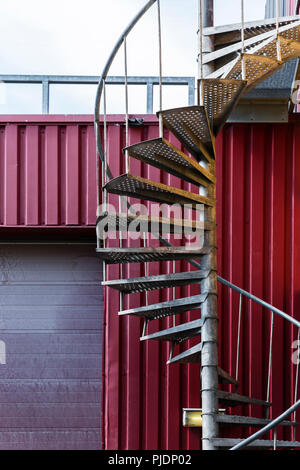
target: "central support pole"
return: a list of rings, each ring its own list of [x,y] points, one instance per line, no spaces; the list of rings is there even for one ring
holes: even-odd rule
[[[201,282],[201,293],[208,293],[207,299],[202,306],[202,317],[204,321],[201,332],[202,351],[201,354],[201,387],[202,409],[202,450],[217,450],[212,440],[218,437],[218,424],[217,420],[218,410],[218,399],[217,395],[218,385],[218,326],[217,303],[217,254],[216,245],[217,241],[216,232],[216,209],[215,208],[205,208],[204,216],[205,220],[215,224],[213,230],[205,232],[205,244],[209,246],[213,247],[211,253],[203,257],[201,265],[206,270],[210,272],[209,276]],[[199,6],[200,18],[202,18],[202,28],[199,28],[199,34],[206,27],[214,26],[214,0],[199,0]],[[202,50],[199,51],[199,57],[214,50],[214,41],[212,37],[204,35],[199,42],[202,46]],[[213,63],[202,65],[203,78],[213,71]],[[207,196],[216,200],[216,187],[214,183],[207,189]],[[215,176],[216,171],[214,162],[209,165],[209,171]],[[202,61],[200,57],[201,65]]]

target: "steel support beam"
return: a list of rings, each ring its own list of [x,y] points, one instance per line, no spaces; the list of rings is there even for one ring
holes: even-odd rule
[[[202,450],[217,450],[212,440],[218,437],[218,400],[217,396],[218,384],[218,328],[217,305],[217,254],[215,248],[211,253],[202,258],[201,266],[205,269],[209,269],[210,275],[205,279],[201,281],[201,292],[209,293],[206,301],[204,302],[201,310],[203,322],[201,337],[202,348],[201,353],[201,387],[202,409]],[[214,0],[203,0],[202,9],[203,29],[207,27],[212,27],[214,23]],[[202,44],[204,54],[211,53],[214,49],[214,37],[204,36]],[[205,233],[205,244],[216,247],[216,229]],[[216,212],[215,208],[207,208],[205,211],[205,220],[216,221]],[[213,63],[203,64],[203,73],[204,77],[212,73],[214,68]],[[211,185],[207,192],[207,196],[216,199],[216,189],[215,185]],[[213,162],[208,169],[215,176],[215,164]]]

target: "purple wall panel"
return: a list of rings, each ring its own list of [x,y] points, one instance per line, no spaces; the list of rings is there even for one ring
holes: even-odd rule
[[[0,340],[6,343],[6,365],[0,365],[0,450],[85,450],[101,448],[101,400],[102,322],[103,297],[101,264],[95,254],[95,245],[62,245],[6,244],[0,246]]]

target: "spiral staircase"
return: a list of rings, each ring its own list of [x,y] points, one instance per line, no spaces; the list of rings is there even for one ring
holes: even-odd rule
[[[204,55],[203,62],[207,64],[222,60],[222,65],[205,77],[198,80],[198,105],[158,111],[157,115],[161,128],[160,137],[128,146],[124,150],[125,158],[134,158],[179,178],[199,188],[198,192],[190,192],[130,173],[128,164],[126,173],[113,178],[100,145],[99,118],[96,113],[96,130],[98,149],[107,178],[103,181],[104,200],[112,193],[121,196],[128,208],[126,213],[118,213],[115,220],[118,232],[129,230],[133,222],[138,218],[141,232],[150,232],[155,224],[161,246],[123,247],[109,248],[98,239],[97,253],[105,264],[115,264],[159,262],[182,260],[192,262],[197,269],[192,271],[127,279],[105,280],[102,284],[107,288],[118,290],[121,296],[161,289],[197,284],[202,288],[199,295],[153,304],[142,305],[136,308],[120,311],[119,315],[136,316],[144,319],[142,341],[162,341],[171,343],[171,353],[168,363],[201,363],[202,427],[203,449],[227,449],[247,446],[260,449],[273,449],[275,440],[254,438],[249,443],[244,439],[220,437],[219,431],[241,426],[268,430],[275,426],[270,418],[232,415],[229,410],[240,405],[257,405],[268,411],[273,404],[268,401],[238,394],[239,382],[218,366],[217,270],[216,217],[216,161],[215,140],[242,96],[281,68],[285,62],[300,56],[300,17],[294,17],[265,22],[255,27],[243,27],[243,41],[237,38],[235,42]],[[189,206],[200,219],[167,219],[141,216],[130,211],[127,197],[163,204]],[[147,330],[149,322],[201,308],[201,318],[149,334]],[[195,228],[203,232],[203,244],[199,246],[171,246],[161,235],[167,230],[173,235],[178,230],[194,230]],[[200,343],[174,356],[175,344],[183,345],[192,338],[200,338]],[[164,127],[180,141],[186,152],[182,151],[162,136]],[[295,440],[289,441],[276,441],[276,448],[298,448],[300,443]],[[276,424],[294,429],[297,423],[283,418]],[[98,224],[115,216],[105,210],[99,215]],[[229,392],[222,389],[223,384],[231,384],[236,392]],[[221,414],[218,412],[220,404],[226,411]],[[102,76],[99,84],[102,90],[104,81]],[[148,8],[156,1],[146,3]]]

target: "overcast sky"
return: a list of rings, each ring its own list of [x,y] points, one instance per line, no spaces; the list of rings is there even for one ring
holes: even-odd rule
[[[11,0],[7,2],[1,1],[0,32],[1,74],[44,74],[67,75],[99,75],[107,58],[120,34],[140,8],[145,4],[146,0],[19,0]],[[196,76],[197,35],[197,8],[198,0],[161,0],[163,45],[163,74],[177,76]],[[158,75],[158,69],[156,7],[154,6],[130,35],[128,42],[128,75]],[[92,113],[95,90],[94,86],[52,86],[51,91],[51,112],[60,113]],[[10,85],[6,90],[6,104],[0,103],[0,113],[10,112],[41,113],[41,86],[24,86]],[[240,0],[215,0],[215,25],[238,22],[240,18]],[[146,94],[144,87],[133,87],[130,94],[130,112],[145,112]],[[265,0],[245,0],[246,8],[246,21],[264,18]],[[120,112],[123,99],[122,87],[113,87],[108,90],[111,106],[110,112]],[[124,75],[123,57],[122,53],[111,69],[110,75]],[[176,90],[177,105],[187,104],[187,89],[183,87]],[[164,105],[174,104],[174,90],[165,89]]]

